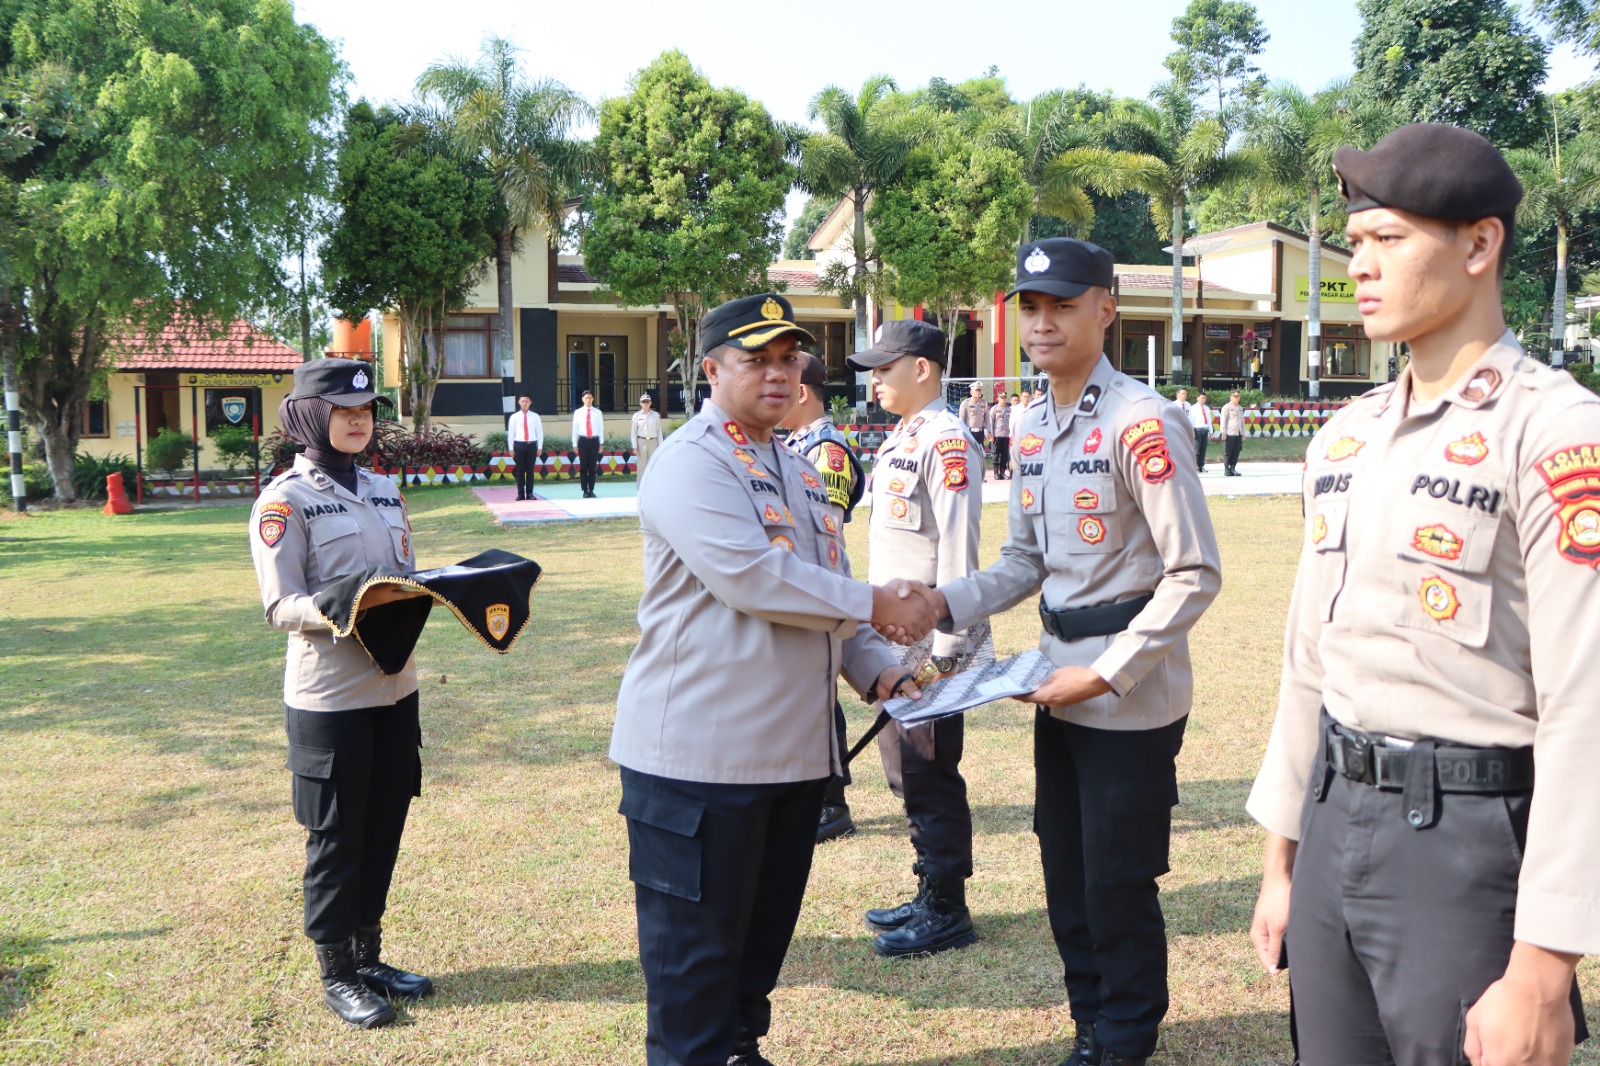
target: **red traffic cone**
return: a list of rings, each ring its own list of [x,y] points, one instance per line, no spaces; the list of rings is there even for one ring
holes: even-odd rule
[[[107,485],[108,499],[102,510],[103,515],[123,515],[132,513],[132,506],[127,498],[123,482],[123,474],[118,471],[107,476]]]

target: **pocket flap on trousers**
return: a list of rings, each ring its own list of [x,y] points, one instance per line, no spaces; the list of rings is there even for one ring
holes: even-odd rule
[[[624,789],[618,813],[626,817],[681,836],[692,837],[696,836],[705,807],[703,801],[651,792],[636,788]]]
[[[1130,816],[1166,813],[1179,802],[1176,782],[1169,780],[1127,781],[1111,785],[1108,794],[1108,812],[1114,816]]]
[[[291,744],[288,747],[287,769],[298,775],[319,780],[326,780],[331,778],[335,753],[334,750]]]

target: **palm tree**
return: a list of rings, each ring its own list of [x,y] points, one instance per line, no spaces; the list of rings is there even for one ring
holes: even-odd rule
[[[1545,226],[1554,224],[1557,233],[1555,286],[1553,295],[1550,339],[1552,351],[1564,350],[1567,292],[1568,242],[1575,215],[1600,203],[1600,142],[1592,132],[1581,132],[1562,141],[1557,118],[1545,149],[1512,149],[1505,154],[1523,185],[1524,198],[1518,208],[1516,220],[1519,224]]]
[[[893,98],[897,85],[887,74],[870,77],[855,96],[832,84],[821,90],[809,103],[808,118],[822,121],[825,131],[808,135],[800,144],[799,186],[812,195],[849,199],[853,212],[853,269],[847,277],[835,278],[834,288],[853,299],[857,351],[868,346],[866,300],[877,288],[877,272],[872,270],[866,231],[866,205],[874,192],[900,179],[912,150],[933,134],[936,125],[932,112],[900,106]]]
[[[1195,194],[1220,183],[1242,177],[1250,167],[1247,158],[1228,151],[1228,134],[1216,117],[1204,117],[1197,106],[1193,84],[1174,79],[1160,84],[1152,91],[1153,103],[1126,100],[1117,109],[1102,129],[1106,142],[1117,142],[1138,153],[1156,158],[1162,165],[1160,173],[1142,189],[1150,199],[1151,216],[1159,233],[1172,239],[1172,272],[1171,351],[1173,383],[1185,380],[1182,365],[1183,323],[1182,267],[1186,202]]]
[[[492,34],[484,40],[476,63],[454,58],[430,66],[415,83],[424,110],[436,102],[453,148],[460,156],[480,160],[492,176],[504,204],[503,223],[495,238],[499,321],[499,359],[513,358],[512,255],[523,237],[538,226],[548,234],[548,288],[552,302],[557,292],[557,250],[565,214],[565,201],[592,167],[590,145],[571,138],[575,126],[594,117],[593,107],[574,91],[554,80],[528,80],[521,70],[516,45]]]
[[[1089,189],[1111,198],[1132,190],[1149,193],[1159,185],[1164,168],[1160,159],[1142,153],[1114,150],[1099,142],[1095,132],[1077,120],[1070,94],[1063,90],[1054,90],[1038,95],[1015,112],[1014,118],[979,133],[986,139],[1012,148],[1022,158],[1025,174],[1035,193],[1033,214],[1062,219],[1075,234],[1086,239],[1093,227],[1095,214]],[[1032,238],[1032,215],[1022,231],[1023,244]]]
[[[1286,81],[1268,88],[1261,107],[1245,133],[1245,149],[1253,163],[1254,199],[1285,193],[1302,196],[1307,210],[1305,231],[1309,242],[1308,340],[1310,373],[1308,382],[1311,399],[1319,398],[1321,342],[1320,291],[1322,238],[1325,232],[1324,196],[1333,182],[1332,155],[1341,146],[1368,147],[1396,124],[1391,108],[1373,98],[1354,91],[1349,80],[1342,80],[1311,96]],[[1334,196],[1327,222],[1336,223],[1343,206]]]

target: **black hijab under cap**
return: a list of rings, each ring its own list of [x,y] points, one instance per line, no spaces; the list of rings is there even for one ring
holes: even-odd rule
[[[339,450],[332,445],[329,433],[329,423],[335,404],[321,396],[307,396],[298,398],[286,397],[279,405],[279,419],[286,433],[301,446],[306,456],[338,484],[352,493],[356,492],[358,477],[354,462],[355,456]]]

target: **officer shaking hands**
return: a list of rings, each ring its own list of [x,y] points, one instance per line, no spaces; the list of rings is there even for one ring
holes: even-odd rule
[[[908,578],[936,587],[977,570],[984,459],[982,445],[945,405],[942,376],[947,356],[946,333],[925,321],[903,320],[880,325],[874,345],[846,360],[851,370],[870,371],[879,405],[902,420],[880,447],[871,482],[872,506],[869,530],[869,580],[877,584]],[[965,782],[960,773],[965,715],[908,726],[893,720],[878,736],[879,751],[892,792],[904,801],[919,888],[911,901],[866,912],[865,924],[876,933],[874,951],[888,957],[930,954],[971,944],[977,939],[965,897],[965,883],[972,875],[972,823]],[[965,633],[940,633],[933,638],[932,664],[941,676],[969,667],[980,651],[993,660],[993,642],[973,648]]]
[[[1061,958],[1077,1040],[1065,1066],[1142,1064],[1153,1051],[1168,1004],[1166,938],[1156,879],[1167,871],[1172,809],[1178,800],[1175,765],[1192,701],[1193,676],[1186,636],[1221,587],[1219,554],[1194,459],[1194,437],[1181,410],[1138,381],[1117,372],[1102,353],[1105,331],[1116,315],[1111,254],[1087,242],[1061,238],[1022,245],[1018,261],[1019,336],[1033,364],[1049,376],[1049,389],[1012,426],[1018,462],[1010,498],[1009,532],[997,564],[930,592],[947,631],[1003,611],[1041,590],[1042,651],[1059,667],[1024,701],[1039,705],[1035,720],[1036,830],[1039,839],[1050,923]]]
[[[1584,1029],[1573,971],[1580,955],[1600,952],[1599,728],[1593,670],[1600,651],[1600,398],[1525,354],[1501,315],[1501,285],[1522,187],[1499,152],[1477,133],[1422,123],[1395,130],[1367,152],[1342,147],[1332,158],[1348,205],[1349,271],[1367,336],[1411,348],[1406,370],[1340,410],[1312,440],[1304,476],[1305,534],[1287,625],[1278,715],[1247,809],[1268,832],[1263,882],[1251,931],[1264,967],[1275,972],[1287,936],[1301,1057],[1307,1065],[1365,1063],[1553,1066],[1567,1062]]]
[[[711,399],[663,443],[638,494],[646,588],[637,613],[641,634],[622,679],[610,756],[619,765],[647,998],[646,1060],[653,1066],[758,1066],[770,1019],[769,999],[790,942],[808,877],[825,783],[841,766],[833,715],[839,673],[869,699],[917,691],[879,631],[913,641],[932,629],[937,616],[910,581],[880,588],[850,579],[837,512],[811,463],[772,437],[798,397],[806,331],[795,325],[789,301],[772,293],[724,303],[700,324]]]

